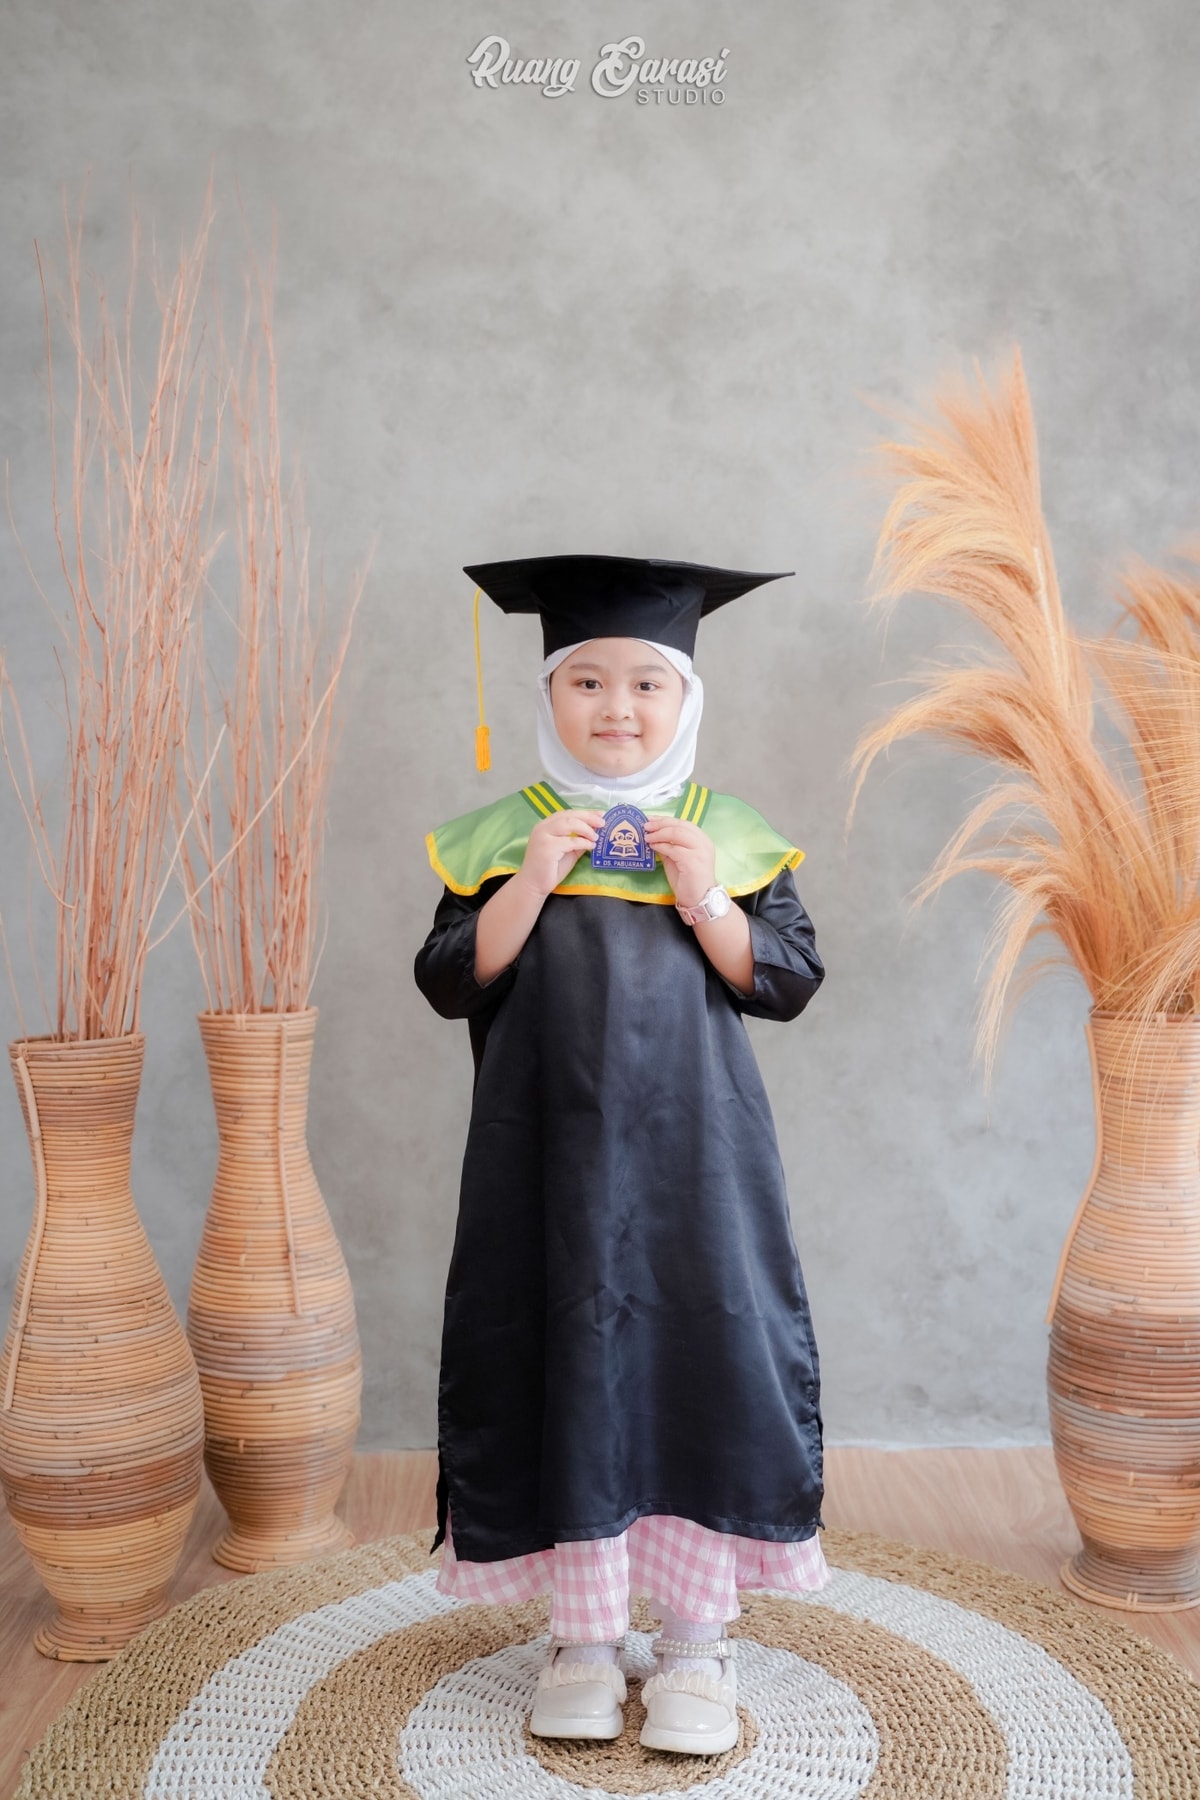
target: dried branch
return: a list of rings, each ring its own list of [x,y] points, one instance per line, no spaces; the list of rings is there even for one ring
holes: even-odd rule
[[[134,349],[143,340],[139,320],[140,221],[134,212],[129,283],[122,321],[113,318],[102,285],[85,271],[82,258],[83,205],[73,228],[64,205],[67,289],[56,291],[58,312],[75,355],[75,389],[66,493],[62,492],[50,298],[41,249],[35,246],[42,291],[48,377],[53,530],[69,604],[59,664],[67,709],[62,851],[53,855],[16,694],[6,674],[0,682],[0,742],[56,912],[57,1000],[51,1035],[62,1041],[112,1037],[139,1029],[141,982],[160,890],[160,875],[191,696],[191,620],[214,543],[211,530],[217,429],[198,304],[213,215],[211,180],[194,240],[183,248],[169,281],[151,267],[158,343],[145,377]],[[27,791],[23,791],[1,720],[5,694],[17,723]]]
[[[192,801],[189,821],[180,825],[182,883],[209,1011],[290,1011],[307,1007],[315,966],[317,876],[327,790],[331,774],[334,702],[366,576],[359,576],[339,642],[329,657],[322,655],[324,600],[315,627],[310,613],[309,540],[298,479],[284,489],[278,415],[278,377],[272,316],[275,245],[269,270],[246,277],[246,300],[240,342],[232,352],[221,336],[222,383],[231,419],[229,450],[237,555],[237,595],[229,612],[236,634],[235,673],[228,687],[210,682],[224,718],[225,750],[218,765],[223,808],[218,822],[202,770],[214,763],[213,710],[206,684],[200,700],[200,745],[184,747],[184,784]]]

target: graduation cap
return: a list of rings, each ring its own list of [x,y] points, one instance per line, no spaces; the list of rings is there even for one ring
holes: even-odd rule
[[[481,589],[506,613],[535,613],[541,616],[545,657],[570,644],[608,636],[634,637],[666,644],[692,656],[700,618],[762,584],[795,572],[757,573],[663,559],[592,555],[564,555],[535,557],[464,566],[464,572],[476,582],[475,629],[480,718],[477,734],[477,764],[482,770],[490,766],[487,730],[483,715],[482,674],[479,653],[478,598]]]
[[[530,558],[466,566],[464,570],[503,611],[541,614],[545,656],[570,644],[604,636],[625,636],[663,642],[692,656],[700,618],[758,586],[782,575],[728,570],[705,565],[659,559],[610,556],[567,555]]]

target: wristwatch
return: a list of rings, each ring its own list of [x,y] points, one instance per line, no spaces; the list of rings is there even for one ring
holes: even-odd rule
[[[729,912],[732,902],[730,894],[723,885],[715,885],[709,889],[696,906],[686,907],[676,901],[676,910],[685,923],[691,926],[703,921],[721,918]]]

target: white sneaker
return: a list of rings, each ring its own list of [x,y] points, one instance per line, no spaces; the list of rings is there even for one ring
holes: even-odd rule
[[[659,1637],[653,1647],[660,1666],[641,1688],[647,1714],[639,1740],[644,1746],[687,1754],[716,1755],[734,1747],[739,1736],[733,1642],[725,1638],[701,1644]],[[660,1664],[664,1655],[720,1660],[720,1678],[703,1671],[674,1668],[664,1671]]]
[[[625,1724],[622,1706],[627,1696],[626,1680],[618,1662],[567,1660],[569,1651],[577,1658],[587,1655],[588,1646],[577,1644],[564,1647],[560,1640],[552,1639],[547,1663],[540,1673],[529,1727],[535,1736],[611,1739],[621,1736]]]

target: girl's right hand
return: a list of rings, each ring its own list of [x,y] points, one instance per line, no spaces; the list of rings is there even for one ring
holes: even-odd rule
[[[563,810],[541,820],[532,828],[519,874],[523,883],[542,898],[548,896],[559,884],[581,856],[595,844],[603,819],[601,811]]]

